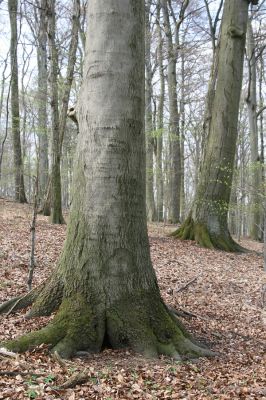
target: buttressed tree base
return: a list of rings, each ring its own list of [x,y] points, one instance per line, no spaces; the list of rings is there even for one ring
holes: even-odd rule
[[[57,267],[49,280],[26,296],[8,301],[0,307],[0,312],[14,311],[32,304],[29,316],[49,315],[56,310],[55,318],[43,329],[4,343],[8,349],[20,352],[43,343],[48,344],[63,357],[68,358],[80,351],[99,352],[105,345],[115,349],[128,347],[149,357],[154,357],[164,354],[177,359],[212,355],[212,352],[196,344],[177,319],[164,303],[160,295],[155,274],[151,264],[146,221],[145,198],[145,142],[143,122],[144,118],[144,0],[90,0],[87,13],[88,23],[86,56],[84,64],[84,80],[79,97],[78,112],[79,130],[72,203],[65,245]]]
[[[239,104],[242,85],[243,65],[248,16],[249,0],[225,0],[221,29],[221,36],[216,56],[218,65],[216,81],[214,86],[215,90],[210,110],[206,113],[210,118],[206,125],[208,130],[205,134],[207,141],[200,173],[200,178],[191,212],[186,220],[178,230],[172,234],[178,238],[195,240],[201,245],[208,248],[215,248],[231,252],[245,250],[233,240],[228,229],[228,212],[230,200],[238,133],[238,122]]]

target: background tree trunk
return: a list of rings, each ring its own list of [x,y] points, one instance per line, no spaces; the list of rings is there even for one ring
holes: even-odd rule
[[[151,42],[150,19],[150,9],[151,5],[149,0],[146,6],[145,17],[145,25],[146,29],[145,42],[145,106],[145,121],[146,143],[146,196],[147,216],[149,221],[154,221],[156,218],[156,214],[154,196],[154,173],[153,162],[154,144],[154,140],[153,133],[154,129],[152,117],[152,77],[151,54]]]
[[[157,208],[157,220],[161,222],[164,220],[164,211],[163,206],[164,196],[163,173],[163,165],[162,161],[163,153],[163,139],[164,117],[165,86],[165,80],[163,64],[163,41],[161,28],[160,23],[160,15],[161,13],[160,0],[158,0],[157,9],[157,16],[156,20],[158,37],[159,37],[158,50],[158,62],[160,82],[160,91],[157,110],[157,124],[156,147],[156,184],[157,200],[156,204]]]
[[[251,20],[249,18],[247,30],[247,55],[249,79],[248,86],[248,91],[246,101],[248,109],[248,113],[250,137],[250,166],[251,170],[250,189],[250,201],[251,205],[250,210],[250,237],[255,240],[259,240],[261,236],[260,228],[261,224],[261,211],[259,191],[260,187],[261,166],[259,157],[258,144],[258,135],[257,112],[257,90],[256,67],[255,47],[254,38]]]
[[[37,51],[38,73],[38,100],[39,104],[38,109],[39,153],[39,195],[43,200],[48,183],[49,170],[48,153],[48,142],[47,127],[48,123],[47,114],[47,97],[48,91],[47,82],[48,80],[47,63],[47,0],[42,0],[40,5],[39,14],[39,20],[38,43]]]
[[[167,50],[168,70],[167,74],[168,82],[169,110],[169,124],[170,146],[170,179],[170,199],[168,220],[173,223],[179,222],[180,218],[180,205],[181,183],[180,175],[181,171],[180,144],[179,119],[179,115],[177,101],[177,89],[176,66],[176,61],[177,55],[174,47],[169,15],[168,5],[166,0],[161,0],[161,4],[164,20],[164,28],[166,36]]]
[[[232,239],[228,229],[227,218],[231,189],[236,148],[239,104],[241,90],[243,63],[248,14],[248,1],[225,0],[222,22],[216,87],[211,115],[208,139],[195,200],[190,215],[178,231],[173,234],[184,239],[194,239],[200,244],[206,247],[213,248],[213,247],[228,251],[241,250],[239,246]]]
[[[51,209],[56,210],[54,207],[59,207],[59,187],[58,185],[60,177],[60,193],[61,191],[61,172],[60,172],[63,141],[66,127],[67,116],[71,89],[74,75],[78,42],[79,23],[80,11],[80,0],[74,0],[73,2],[71,32],[71,37],[68,55],[67,71],[64,83],[62,96],[61,107],[59,116],[58,106],[56,107],[55,114],[54,126],[58,126],[54,137],[54,134],[52,139],[56,139],[56,143],[53,142],[52,150],[56,158],[56,164],[52,168],[51,176],[46,187],[46,193],[43,204],[42,211],[44,215],[51,215]],[[58,75],[58,56],[55,41],[53,45],[51,42],[50,48],[53,53],[54,60],[53,63],[57,64],[57,67],[51,63],[52,73],[54,81],[52,85],[53,96],[56,96],[58,105],[58,89],[57,85]],[[54,215],[52,214],[51,218],[54,223],[63,223],[64,221],[62,214],[62,192],[60,195],[61,201],[60,210],[56,211],[53,211]],[[55,203],[53,207],[51,207],[52,203],[52,198],[54,198]],[[54,102],[52,102],[52,108],[54,108]]]
[[[10,56],[11,64],[11,105],[12,127],[12,134],[13,146],[14,158],[15,180],[15,197],[16,201],[23,203],[27,202],[25,193],[23,171],[23,163],[21,147],[20,130],[19,96],[18,79],[17,45],[18,44],[17,25],[17,0],[8,0],[8,5],[10,22],[11,32]]]

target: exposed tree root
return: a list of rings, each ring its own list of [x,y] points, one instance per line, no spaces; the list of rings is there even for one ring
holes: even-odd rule
[[[45,284],[44,283],[29,292],[25,295],[19,296],[11,299],[5,302],[0,305],[0,314],[10,314],[15,312],[16,311],[26,308],[34,303],[34,302],[38,297]]]
[[[102,305],[93,307],[89,305],[84,296],[76,295],[72,298],[64,299],[53,321],[43,329],[25,335],[17,339],[9,341],[3,344],[7,349],[17,352],[22,352],[44,343],[51,346],[52,351],[57,353],[63,358],[70,358],[80,351],[98,352],[104,347],[108,346],[115,349],[128,347],[148,357],[157,357],[163,354],[178,360],[206,356],[216,355],[195,342],[186,331],[184,327],[168,309],[157,294],[148,296],[140,295],[135,298],[128,298],[106,307]]]
[[[32,307],[27,316],[29,318],[43,316],[47,316],[51,315],[54,311],[58,309],[62,301],[63,295],[63,291],[64,287],[61,280],[57,277],[53,275],[46,283],[45,285],[39,293]]]
[[[74,388],[76,385],[84,383],[89,380],[89,374],[87,369],[82,370],[84,371],[79,371],[75,373],[66,381],[61,385],[60,384],[59,389],[63,389]]]
[[[211,249],[216,249],[225,251],[230,252],[247,252],[248,250],[244,248],[234,241],[226,228],[222,234],[218,235],[210,232],[210,231],[206,225],[200,223],[196,223],[193,219],[191,213],[181,226],[181,227],[169,235],[182,240],[195,240],[200,246]]]

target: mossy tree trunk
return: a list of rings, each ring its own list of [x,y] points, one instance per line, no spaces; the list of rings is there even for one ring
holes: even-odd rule
[[[240,247],[233,240],[230,234],[227,221],[236,148],[239,104],[242,82],[243,63],[247,25],[249,0],[226,0],[224,4],[219,51],[216,86],[208,125],[208,135],[200,177],[193,206],[189,216],[178,231],[172,234],[183,239],[194,239],[201,245],[205,247],[222,249],[228,251],[238,251]]]
[[[18,44],[17,23],[17,10],[18,4],[17,0],[8,0],[8,6],[11,32],[10,49],[11,71],[11,105],[12,127],[12,137],[13,145],[14,163],[15,185],[15,199],[21,203],[27,203],[25,192],[23,170],[23,161],[21,148],[20,127],[19,93],[18,80],[18,72],[17,49]]]
[[[209,351],[195,344],[161,299],[154,271],[151,264],[146,223],[145,190],[144,82],[144,0],[91,0],[88,4],[88,25],[84,71],[84,80],[79,97],[78,116],[80,132],[78,140],[74,172],[73,200],[65,245],[57,269],[46,285],[22,300],[23,304],[34,302],[31,312],[32,316],[47,314],[58,309],[55,319],[46,327],[4,344],[7,348],[21,352],[39,343],[48,343],[64,357],[70,357],[80,350],[99,351],[106,345],[116,348],[130,347],[148,356],[168,355],[176,358],[209,355]],[[0,309],[8,309],[7,305]]]

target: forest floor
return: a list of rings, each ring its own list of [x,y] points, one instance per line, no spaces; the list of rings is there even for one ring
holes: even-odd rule
[[[200,248],[192,241],[183,242],[167,237],[173,227],[161,224],[153,224],[148,227],[153,264],[156,271],[162,295],[167,303],[184,314],[182,321],[188,329],[197,338],[220,355],[214,358],[182,363],[163,357],[158,360],[146,360],[141,356],[130,351],[104,350],[101,354],[84,358],[76,358],[63,363],[49,354],[45,347],[38,348],[31,352],[15,356],[6,356],[0,353],[0,399],[65,399],[69,400],[96,399],[238,399],[266,399],[266,306],[262,296],[262,288],[266,283],[266,275],[263,270],[262,245],[248,240],[241,241],[241,245],[254,251],[246,254],[233,254]],[[0,199],[0,303],[14,296],[25,293],[30,249],[30,226],[32,215],[31,207]],[[37,285],[47,277],[55,266],[65,237],[66,227],[50,225],[46,217],[38,216],[36,236],[36,266],[33,284]],[[24,311],[13,315],[1,316],[0,340],[11,338],[44,325],[48,318],[26,320]],[[72,388],[63,388],[69,385],[68,379],[76,376],[80,372],[84,372],[85,382]],[[187,287],[182,287],[192,281]]]

